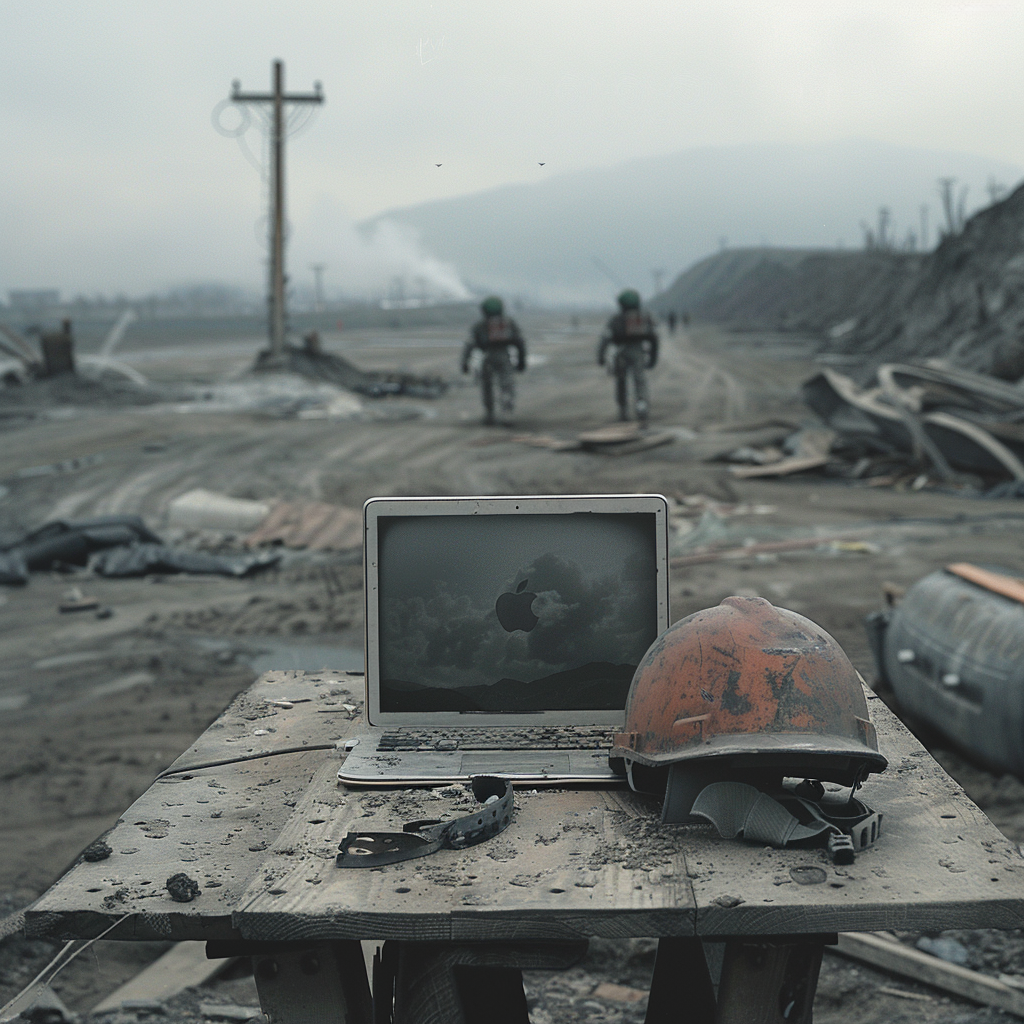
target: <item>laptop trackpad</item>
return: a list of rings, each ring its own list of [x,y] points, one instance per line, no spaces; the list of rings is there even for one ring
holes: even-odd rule
[[[495,751],[486,753],[465,753],[462,758],[461,769],[463,774],[478,774],[492,772],[498,772],[512,774],[569,773],[570,763],[568,754],[543,751]]]

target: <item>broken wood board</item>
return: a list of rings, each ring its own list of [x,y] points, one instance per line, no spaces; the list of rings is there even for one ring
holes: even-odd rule
[[[733,476],[743,479],[762,477],[782,476],[822,467],[829,461],[829,456],[820,454],[797,456],[785,458],[779,461],[762,465],[740,466],[733,466],[728,469]]]
[[[587,431],[580,432],[577,436],[578,441],[585,445],[594,445],[617,444],[634,440],[643,435],[640,425],[635,422],[621,422]]]
[[[579,433],[577,439],[580,446],[588,451],[609,455],[619,455],[630,454],[670,443],[676,439],[670,432],[649,432],[634,421],[614,424],[592,430]]]
[[[953,563],[946,566],[946,571],[956,575],[983,588],[1020,603],[1024,603],[1024,580],[997,573],[966,563]]]
[[[884,816],[878,843],[858,853],[854,865],[843,867],[831,864],[823,850],[770,848],[720,838],[712,827],[675,826],[691,830],[685,854],[697,905],[698,935],[810,934],[837,931],[914,930],[972,928],[1018,928],[1024,924],[1024,862],[1019,853],[876,696],[865,689],[871,718],[877,730],[879,750],[890,760],[887,771],[870,776],[857,796]]]
[[[533,447],[542,448],[554,451],[561,451],[578,450],[582,447],[578,440],[561,439],[549,435],[535,434],[517,434],[510,439],[515,442]]]
[[[332,751],[314,750],[231,764],[168,777],[154,783],[121,817],[117,825],[103,837],[113,852],[105,860],[78,863],[26,911],[26,934],[54,938],[92,938],[128,914],[110,937],[158,940],[233,938],[229,916],[318,767],[335,756]],[[233,703],[171,767],[176,768],[255,753],[331,742],[351,727],[346,715],[316,714],[318,707],[361,702],[362,678],[335,673],[268,672]],[[200,885],[200,895],[190,903],[175,902],[164,887],[168,877],[182,871]],[[267,698],[310,698],[289,708],[274,707]]]
[[[649,433],[641,430],[635,423],[625,423],[580,433],[576,439],[563,439],[541,434],[522,434],[513,436],[511,440],[518,443],[554,451],[575,451],[582,450],[608,455],[626,455],[656,447],[672,442],[675,438],[673,434],[666,432]]]
[[[958,995],[980,1004],[993,1006],[1019,1017],[1024,1017],[1024,993],[997,979],[955,964],[875,934],[843,934],[839,935],[838,945],[830,949],[843,956],[876,967],[884,971],[915,980]]]
[[[666,432],[645,433],[633,440],[615,444],[604,444],[597,446],[582,444],[583,449],[609,456],[618,456],[632,454],[671,443],[675,440],[674,434]]]
[[[266,544],[281,544],[285,547],[343,551],[360,548],[362,544],[362,514],[350,508],[314,501],[281,501],[275,505],[260,526],[246,537],[244,543],[248,548]]]
[[[235,958],[212,960],[206,959],[206,943],[201,941],[189,941],[178,943],[91,1009],[91,1015],[119,1009],[124,1002],[131,1000],[145,1000],[164,1001],[187,989],[202,985],[228,966]]]

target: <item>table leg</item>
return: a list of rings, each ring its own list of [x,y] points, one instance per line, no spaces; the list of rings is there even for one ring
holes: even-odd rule
[[[574,942],[554,941],[518,942],[438,943],[409,942],[385,943],[379,967],[384,975],[393,964],[394,1014],[386,1002],[393,985],[387,977],[378,982],[376,965],[374,983],[376,1024],[530,1024],[522,979],[522,969],[563,969],[577,963],[586,953],[587,941]]]
[[[831,936],[809,935],[776,939],[732,938],[727,941],[718,996],[716,1024],[811,1024],[814,997],[824,946]]]
[[[262,1009],[274,1024],[372,1024],[371,999],[361,947],[357,940],[319,944],[295,950],[282,949],[253,957],[253,970]]]
[[[646,1024],[715,1024],[715,996],[701,941],[697,938],[681,937],[661,937],[659,941],[645,1020]]]

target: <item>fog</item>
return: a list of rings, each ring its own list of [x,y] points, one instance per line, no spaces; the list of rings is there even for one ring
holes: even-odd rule
[[[76,7],[5,2],[0,3],[0,124],[5,142],[0,168],[0,298],[13,288],[58,287],[65,296],[103,292],[141,293],[204,280],[260,291],[264,285],[266,185],[233,141],[215,132],[210,116],[238,78],[246,90],[267,91],[272,59],[285,60],[287,90],[305,92],[321,80],[327,103],[287,148],[289,260],[293,281],[313,280],[308,265],[323,262],[327,297],[381,295],[399,289],[460,299],[480,287],[508,288],[536,301],[595,301],[600,286],[591,255],[631,278],[660,265],[670,277],[725,241],[857,245],[861,221],[904,195],[908,225],[915,205],[930,203],[935,224],[939,207],[931,179],[958,173],[952,154],[970,165],[970,206],[982,204],[989,177],[1008,185],[1024,164],[1024,136],[1016,130],[1024,87],[1016,72],[1016,41],[1024,36],[1024,10],[1017,5],[939,2],[909,4],[853,3],[601,4],[525,2],[507,6],[436,2],[359,6],[309,2],[285,10],[234,2],[150,6],[116,2]],[[805,210],[810,226],[785,233],[764,227],[743,237],[725,215],[711,217],[700,196],[651,216],[665,228],[653,252],[642,230],[616,235],[616,251],[586,253],[589,270],[544,291],[549,271],[528,274],[475,261],[471,252],[512,248],[498,219],[476,224],[476,238],[459,244],[401,210],[511,186],[567,189],[581,202],[592,170],[732,146],[817,147],[853,139],[872,147],[901,147],[908,159],[892,161],[892,186],[829,205],[827,225],[808,202],[807,174],[761,183],[752,164],[741,206]],[[629,189],[628,172],[621,192],[597,194],[586,208],[588,224],[614,220]],[[246,138],[258,163],[264,147],[255,126]]]

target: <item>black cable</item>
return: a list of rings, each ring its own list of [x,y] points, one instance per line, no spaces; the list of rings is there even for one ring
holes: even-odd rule
[[[336,744],[330,743],[285,748],[278,750],[261,752],[227,759],[205,762],[179,768],[168,769],[157,775],[154,781],[158,781],[166,777],[182,774],[203,769],[227,765],[292,753],[297,753],[314,750],[336,750]]]

